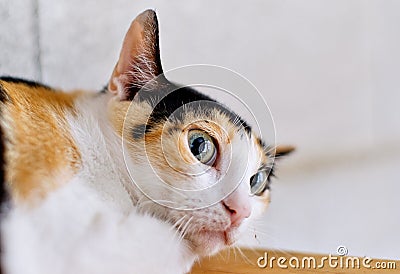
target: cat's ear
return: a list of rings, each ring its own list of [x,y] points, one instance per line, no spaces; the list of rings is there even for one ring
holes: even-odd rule
[[[291,153],[295,150],[295,147],[290,145],[278,145],[276,148],[274,157],[281,158],[279,157],[286,156]]]
[[[136,94],[141,88],[154,79],[157,75],[162,74],[162,69],[159,50],[159,34],[158,23],[156,13],[152,10],[146,10],[135,18],[130,27],[125,37],[118,62],[115,67],[108,85],[108,91],[119,96],[121,100],[132,100]]]

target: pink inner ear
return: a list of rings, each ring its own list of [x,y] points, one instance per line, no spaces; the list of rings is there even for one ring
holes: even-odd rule
[[[159,61],[158,36],[158,27],[157,18],[155,12],[151,10],[147,10],[135,18],[130,27],[124,39],[119,59],[115,67],[110,80],[108,88],[110,92],[119,96],[122,101],[134,97],[135,91],[132,91],[132,87],[140,88],[144,86],[147,82],[156,77],[158,73],[162,73],[161,65]]]
[[[115,67],[110,80],[109,85],[109,91],[117,95],[119,88],[121,93],[125,92],[122,90],[129,81],[128,73],[131,67],[133,61],[139,53],[139,49],[143,47],[143,32],[144,30],[142,25],[135,19],[132,23],[125,37],[121,51],[119,59]],[[121,99],[125,99],[123,94],[119,94],[121,97]],[[118,84],[120,85],[118,88]]]

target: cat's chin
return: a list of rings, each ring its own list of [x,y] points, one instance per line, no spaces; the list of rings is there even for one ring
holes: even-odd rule
[[[230,246],[235,243],[237,239],[237,235],[236,230],[216,231],[209,231],[205,230],[193,235],[188,239],[191,245],[191,249],[199,256],[208,256],[216,254],[219,251]]]

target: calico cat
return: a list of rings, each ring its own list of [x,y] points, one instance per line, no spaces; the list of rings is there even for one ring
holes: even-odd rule
[[[39,83],[8,77],[0,78],[2,181],[1,195],[3,206],[1,229],[2,248],[1,263],[5,274],[82,273],[188,273],[194,261],[203,256],[210,255],[234,243],[249,219],[256,218],[269,204],[269,184],[273,169],[275,156],[291,152],[291,147],[279,147],[275,150],[265,144],[240,117],[221,104],[191,88],[173,84],[164,77],[159,54],[158,22],[154,11],[146,10],[133,21],[126,35],[119,58],[107,87],[100,93],[77,91],[66,93]],[[209,198],[200,191],[194,195],[178,193],[177,189],[204,189],[222,177],[236,186],[227,195],[223,194],[226,184],[213,192],[219,200],[206,206],[198,206]],[[243,155],[250,155],[248,163],[243,160]],[[139,183],[134,183],[130,171]]]

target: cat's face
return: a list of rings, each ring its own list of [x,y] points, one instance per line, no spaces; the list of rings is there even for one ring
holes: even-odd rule
[[[114,95],[109,104],[109,116],[118,133],[123,137],[127,167],[132,178],[135,195],[134,199],[139,209],[173,225],[177,231],[177,236],[185,239],[198,255],[209,255],[235,242],[239,233],[245,228],[248,221],[260,215],[269,203],[269,178],[272,174],[275,150],[266,147],[263,143],[245,122],[227,108],[193,89],[172,84],[162,76],[156,77],[162,73],[158,48],[158,32],[156,16],[153,11],[147,11],[136,18],[126,36],[120,59],[115,69],[108,89]]]
[[[243,126],[243,121],[232,119],[237,116],[213,101],[207,97],[202,96],[203,101],[181,102],[182,94],[191,95],[186,98],[198,99],[199,95],[192,89],[184,88],[176,90],[162,100],[159,105],[168,105],[169,109],[154,107],[151,102],[141,98],[141,90],[132,102],[127,103],[113,100],[109,107],[119,109],[124,108],[127,115],[114,122],[119,125],[124,118],[123,134],[128,169],[136,187],[141,189],[136,198],[138,208],[176,226],[177,237],[181,235],[190,242],[192,249],[203,255],[213,253],[223,247],[234,243],[240,231],[243,230],[248,220],[256,217],[267,207],[269,200],[269,179],[273,165],[273,151],[266,148],[248,126]],[[162,90],[153,89],[154,94],[161,94]],[[162,111],[167,116],[159,117],[158,111]],[[180,105],[185,105],[184,109],[179,109]],[[151,122],[147,121],[150,112]],[[174,113],[169,115],[167,109]],[[117,113],[116,109],[110,113]]]

